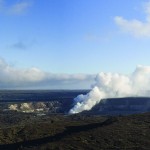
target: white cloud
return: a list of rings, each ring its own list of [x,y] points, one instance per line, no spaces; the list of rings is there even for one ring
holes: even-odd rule
[[[31,5],[32,4],[26,1],[22,2],[19,2],[13,5],[9,8],[9,13],[14,14],[21,14],[25,12]]]
[[[144,5],[144,11],[146,15],[145,20],[146,21],[143,21],[136,19],[129,20],[125,19],[121,16],[116,16],[114,19],[115,23],[120,27],[122,31],[126,32],[134,36],[135,37],[150,37],[150,2],[146,3]]]
[[[8,2],[4,0],[0,0],[0,11],[5,14],[14,15],[19,15],[25,13],[27,10],[31,5],[31,0],[25,1],[27,0],[22,1],[18,1],[15,3],[11,5],[10,6]]]
[[[90,85],[93,80],[95,75],[79,74],[57,74],[53,73],[45,72],[37,68],[22,69],[18,69],[12,66],[5,62],[5,60],[1,59],[0,60],[0,88],[36,88],[45,88],[43,87],[52,88],[83,88],[79,86],[83,84]]]
[[[104,35],[99,36],[101,35],[91,34],[86,34],[84,37],[85,40],[89,42],[100,42],[109,41],[110,38],[109,35],[105,36],[107,35],[103,36]]]
[[[150,1],[144,4],[144,11],[147,15],[147,20],[149,20],[150,14]]]

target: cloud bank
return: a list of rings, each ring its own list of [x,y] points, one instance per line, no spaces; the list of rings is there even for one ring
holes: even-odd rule
[[[22,69],[18,69],[13,66],[9,65],[5,60],[1,59],[0,60],[0,88],[14,88],[42,88],[44,87],[56,89],[54,88],[69,88],[74,87],[72,88],[78,87],[83,84],[89,85],[87,84],[91,83],[94,78],[94,75],[80,74],[59,74],[47,72],[45,72],[37,68]]]
[[[73,108],[71,109],[69,113],[72,114],[81,112],[85,110],[89,110],[103,99],[108,98],[122,97],[135,96],[150,96],[150,66],[138,66],[132,74],[127,76],[127,75],[120,74],[116,73],[105,73],[103,72],[99,73],[95,79],[95,83],[93,86],[92,90],[86,95],[80,95],[75,98],[75,104]]]
[[[119,26],[121,30],[130,34],[135,37],[150,37],[150,2],[146,2],[148,3],[145,3],[144,7],[144,11],[146,15],[145,20],[146,21],[141,21],[137,19],[128,20],[124,18],[121,16],[116,16],[114,19],[115,23]]]

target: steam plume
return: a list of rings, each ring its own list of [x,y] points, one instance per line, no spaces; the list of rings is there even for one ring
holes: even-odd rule
[[[104,73],[102,72],[97,75],[95,79],[95,83],[92,87],[92,90],[86,95],[80,95],[78,96],[74,99],[75,103],[74,107],[68,112],[71,114],[78,113],[83,111],[85,110],[89,110],[95,105],[105,98],[123,97],[130,96],[148,96],[150,95],[148,92],[150,89],[150,66],[137,66],[137,67],[134,72],[130,75],[124,75],[116,73]]]

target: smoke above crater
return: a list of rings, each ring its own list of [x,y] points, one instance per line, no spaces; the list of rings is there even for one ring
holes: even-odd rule
[[[69,112],[71,114],[79,113],[85,110],[89,110],[103,99],[108,98],[126,97],[145,96],[150,96],[150,91],[149,93],[150,87],[150,66],[137,66],[135,70],[132,74],[128,75],[126,75],[115,73],[106,73],[102,72],[98,74],[97,75],[95,78],[95,83],[92,87],[91,91],[87,94],[86,95],[82,95],[82,94],[76,97],[74,100],[75,105],[74,106]]]

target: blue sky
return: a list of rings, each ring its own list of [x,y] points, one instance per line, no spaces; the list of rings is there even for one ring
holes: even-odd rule
[[[95,74],[102,72],[116,72],[126,74],[130,74],[138,64],[148,66],[150,63],[149,55],[150,56],[149,44],[150,40],[150,1],[146,0],[120,0],[45,0],[0,0],[0,48],[1,68],[6,68],[3,70],[4,76],[8,76],[10,80],[7,84],[2,77],[1,79],[1,88],[22,88],[26,87],[53,88],[89,88],[93,80]],[[33,72],[37,78],[37,70],[44,74],[44,75],[33,84],[31,79],[26,77],[26,84],[23,84],[23,79],[21,72],[31,70],[31,77]],[[20,82],[16,83],[15,77],[7,74],[12,74],[16,71],[16,75],[20,76]],[[10,68],[9,72],[7,68]],[[27,80],[30,84],[27,84]]]

